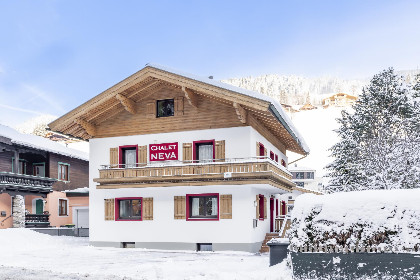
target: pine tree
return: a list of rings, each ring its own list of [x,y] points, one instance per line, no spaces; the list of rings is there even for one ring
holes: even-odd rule
[[[341,140],[331,148],[332,155],[335,159],[327,168],[329,172],[330,182],[326,189],[329,192],[374,189],[392,189],[420,187],[420,83],[418,78],[415,85],[406,83],[404,79],[394,74],[394,70],[390,68],[374,76],[369,85],[365,88],[353,108],[354,112],[350,113],[343,111],[342,116],[339,120],[340,126],[337,132]]]

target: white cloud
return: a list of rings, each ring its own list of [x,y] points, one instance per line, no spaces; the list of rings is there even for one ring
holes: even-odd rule
[[[62,113],[66,112],[66,111],[59,102],[57,102],[54,98],[49,96],[46,92],[39,89],[34,86],[30,85],[23,85],[24,89],[28,90],[31,93],[35,95],[33,99],[39,98],[46,103],[51,107],[55,109],[56,112]]]

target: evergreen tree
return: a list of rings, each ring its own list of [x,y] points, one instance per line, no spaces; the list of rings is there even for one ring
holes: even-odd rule
[[[331,148],[332,155],[335,159],[327,168],[329,172],[327,176],[331,179],[326,189],[329,192],[374,189],[392,189],[420,187],[420,87],[419,76],[416,84],[407,84],[404,79],[394,74],[394,70],[392,68],[375,75],[353,107],[354,113],[343,111],[339,120],[340,126],[337,132],[341,140]]]

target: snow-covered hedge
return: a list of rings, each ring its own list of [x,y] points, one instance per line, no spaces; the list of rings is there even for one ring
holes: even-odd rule
[[[292,245],[300,246],[341,245],[356,246],[387,245],[409,248],[420,248],[420,189],[411,189],[407,190],[374,190],[354,192],[337,193],[319,196],[311,194],[300,195],[296,200],[292,215],[292,226],[289,232],[289,237]]]

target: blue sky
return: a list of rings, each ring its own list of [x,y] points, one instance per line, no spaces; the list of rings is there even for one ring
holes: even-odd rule
[[[344,78],[365,78],[390,66],[400,70],[418,68],[420,63],[420,1],[218,1],[10,1],[0,0],[0,123],[14,126],[30,118],[43,114],[62,115],[140,69],[149,61],[203,76],[213,75],[217,79],[276,73],[312,76],[332,75]]]

